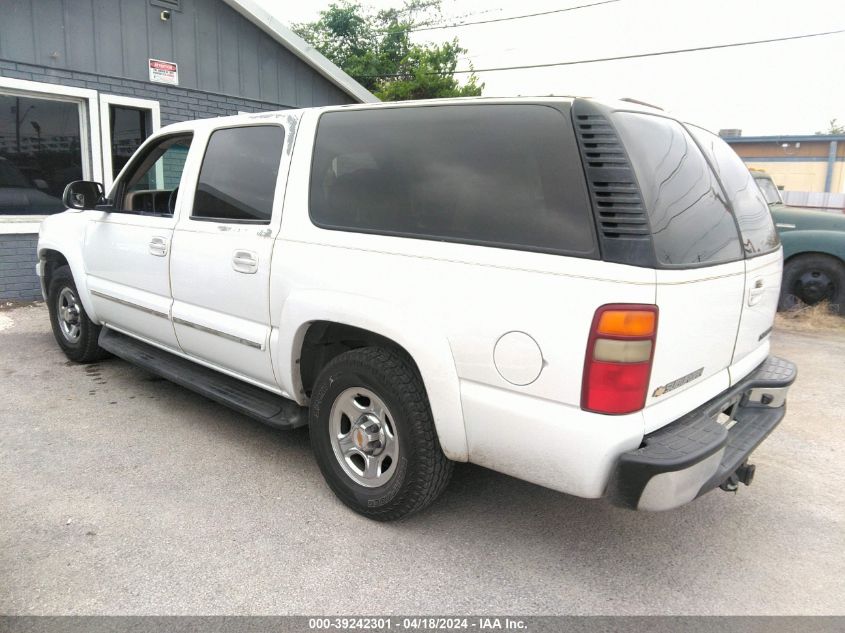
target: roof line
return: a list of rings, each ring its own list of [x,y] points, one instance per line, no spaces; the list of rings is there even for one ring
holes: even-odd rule
[[[726,136],[721,138],[726,142],[739,143],[754,143],[767,142],[790,141],[803,141],[807,142],[814,141],[820,142],[833,141],[845,141],[845,135],[837,134],[816,134],[812,135],[776,135],[754,136]]]
[[[254,0],[223,0],[224,2],[289,50],[300,59],[306,63],[345,92],[364,103],[379,102],[378,98],[367,90],[350,76],[326,58],[315,48],[287,27]]]

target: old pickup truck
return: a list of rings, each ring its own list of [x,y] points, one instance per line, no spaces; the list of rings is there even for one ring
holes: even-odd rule
[[[752,169],[752,174],[768,203],[783,245],[785,262],[779,309],[789,309],[801,304],[813,305],[825,301],[833,311],[845,316],[845,213],[833,211],[829,212],[785,205],[778,189],[768,173]]]

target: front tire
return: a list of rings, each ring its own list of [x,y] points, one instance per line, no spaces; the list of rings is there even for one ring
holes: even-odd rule
[[[97,345],[101,327],[90,320],[83,307],[69,266],[61,266],[53,273],[48,290],[48,305],[51,324],[55,339],[67,357],[74,362],[89,363],[105,358],[108,354]]]
[[[784,269],[779,309],[786,310],[801,304],[813,305],[825,301],[829,303],[832,311],[845,316],[845,263],[834,257],[822,254],[806,254],[790,258]]]
[[[410,363],[394,351],[376,347],[367,347],[343,353],[329,362],[317,378],[312,394],[309,425],[312,448],[319,466],[328,484],[341,501],[358,513],[379,521],[395,520],[419,511],[431,504],[443,491],[451,476],[453,464],[443,454],[435,429],[425,388]]]

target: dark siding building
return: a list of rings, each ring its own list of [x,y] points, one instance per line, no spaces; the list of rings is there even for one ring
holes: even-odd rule
[[[280,23],[284,16],[268,13],[252,0],[3,0],[0,21],[0,299],[32,299],[41,296],[35,271],[37,226],[43,216],[63,210],[60,200],[65,183],[79,179],[98,180],[108,187],[116,174],[144,139],[164,125],[185,120],[259,111],[372,101],[376,98]]]

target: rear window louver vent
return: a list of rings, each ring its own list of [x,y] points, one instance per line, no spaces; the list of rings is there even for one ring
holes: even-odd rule
[[[613,125],[611,112],[603,105],[584,99],[575,99],[572,108],[572,117],[593,209],[602,259],[609,262],[653,268],[657,266],[647,211],[637,179],[625,148]]]
[[[603,237],[613,239],[618,238],[649,239],[650,232],[644,205],[630,163],[615,131],[604,116],[599,114],[575,114],[576,131],[581,149],[591,195],[597,215],[598,225]]]

